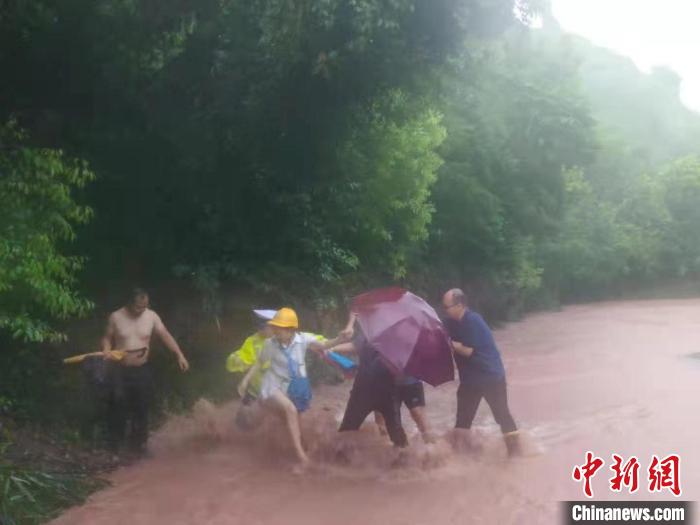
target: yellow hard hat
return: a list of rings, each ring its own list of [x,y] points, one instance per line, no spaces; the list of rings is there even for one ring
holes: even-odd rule
[[[277,312],[272,320],[268,322],[269,325],[281,328],[289,328],[298,329],[299,326],[297,314],[293,309],[289,308],[281,308]]]

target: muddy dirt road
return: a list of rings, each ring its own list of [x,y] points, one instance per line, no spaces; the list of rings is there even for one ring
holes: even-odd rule
[[[484,447],[480,454],[457,454],[444,442],[425,447],[410,423],[411,447],[408,458],[401,467],[390,467],[396,454],[369,423],[350,439],[351,465],[336,465],[333,460],[337,437],[334,427],[342,412],[350,384],[316,390],[313,411],[305,417],[305,441],[317,463],[313,471],[301,477],[293,474],[281,427],[271,421],[255,435],[239,435],[232,431],[233,405],[216,408],[200,402],[191,418],[174,418],[151,439],[155,457],[112,474],[113,486],[93,496],[84,506],[67,511],[55,524],[128,525],[154,524],[240,525],[341,524],[557,524],[558,500],[583,499],[582,487],[571,479],[571,472],[589,449],[607,461],[593,481],[596,499],[673,499],[668,491],[653,495],[648,493],[647,469],[651,455],[681,454],[681,500],[696,500],[700,495],[700,421],[697,415],[700,393],[700,360],[690,356],[700,350],[700,299],[620,302],[568,307],[561,312],[537,314],[495,332],[507,368],[511,408],[518,423],[526,432],[530,448],[540,450],[535,457],[508,461],[496,425],[483,402],[475,426]],[[640,490],[634,495],[615,495],[609,489],[611,453],[640,458]],[[456,382],[436,389],[426,387],[429,417],[438,434],[446,433],[454,423]]]

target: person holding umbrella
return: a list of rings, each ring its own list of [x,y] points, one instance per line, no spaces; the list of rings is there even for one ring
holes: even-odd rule
[[[467,298],[461,289],[452,289],[443,295],[443,308],[448,318],[446,324],[451,338],[455,361],[459,372],[460,382],[457,393],[457,406],[456,429],[469,431],[481,400],[485,399],[501,429],[509,457],[521,454],[520,440],[517,427],[508,406],[505,370],[490,328],[479,314],[470,310],[467,305]]]
[[[392,397],[397,405],[397,410],[400,414],[400,410],[402,403],[406,406],[410,414],[426,443],[431,443],[435,442],[435,438],[431,432],[425,414],[425,395],[423,383],[417,378],[410,376],[402,376],[394,379],[395,385],[395,392],[392,393]],[[374,419],[381,435],[385,437],[389,435],[385,418],[383,414],[379,409],[374,409]],[[356,315],[351,313],[345,329],[340,333],[347,337],[352,337],[355,332]],[[341,352],[357,351],[352,343],[347,343],[341,346]],[[397,416],[392,412],[392,418]]]
[[[353,324],[357,326],[353,347],[360,357],[360,363],[340,431],[357,430],[370,412],[375,411],[382,413],[390,439],[397,446],[405,448],[407,441],[400,419],[397,378],[411,377],[425,381],[434,386],[453,380],[454,372],[450,346],[445,329],[435,311],[421,298],[404,289],[398,288],[386,288],[371,291],[354,298],[351,307],[352,315],[347,327],[342,333],[347,336],[351,333]]]
[[[401,423],[397,389],[395,383],[395,379],[388,367],[383,363],[378,352],[371,346],[361,328],[352,330],[353,336],[353,341],[334,347],[334,351],[340,353],[354,352],[358,355],[359,363],[351,391],[338,432],[358,431],[368,415],[373,412],[380,415],[383,428],[389,436],[393,444],[401,449],[408,445],[407,437]],[[355,315],[351,313],[349,325],[354,323]],[[347,328],[342,333],[347,337],[349,333]]]

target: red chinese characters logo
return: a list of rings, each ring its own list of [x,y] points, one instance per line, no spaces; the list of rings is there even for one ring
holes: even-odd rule
[[[655,454],[652,458],[652,461],[648,471],[649,473],[649,492],[659,492],[667,488],[677,497],[681,495],[679,475],[680,465],[680,457],[674,454],[667,457],[661,461]]]
[[[586,455],[586,462],[584,465],[575,467],[572,475],[575,481],[584,481],[584,492],[587,497],[592,498],[593,494],[591,486],[591,480],[596,473],[604,464],[603,460],[594,456],[592,452],[588,451]]]
[[[630,493],[633,493],[637,491],[639,486],[639,464],[637,458],[633,456],[623,465],[623,458],[616,454],[612,455],[614,463],[611,468],[615,475],[610,481],[612,491],[620,492],[623,486],[628,487]]]
[[[677,497],[681,495],[680,478],[680,459],[678,455],[672,454],[663,459],[653,454],[648,470],[648,492],[660,492],[667,489]],[[639,475],[640,465],[637,457],[632,456],[625,462],[624,458],[616,454],[612,455],[613,462],[610,468],[614,475],[609,481],[611,490],[615,492],[621,492],[625,486],[630,493],[635,493],[639,488]],[[575,466],[572,476],[575,482],[583,482],[583,491],[586,497],[593,498],[592,479],[604,464],[603,459],[596,457],[590,450],[586,455],[586,460],[584,464]]]

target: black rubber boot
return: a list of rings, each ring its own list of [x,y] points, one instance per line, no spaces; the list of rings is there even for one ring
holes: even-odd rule
[[[522,450],[520,438],[518,431],[514,431],[503,435],[504,440],[507,450],[508,456],[512,458],[515,457],[522,457]]]

